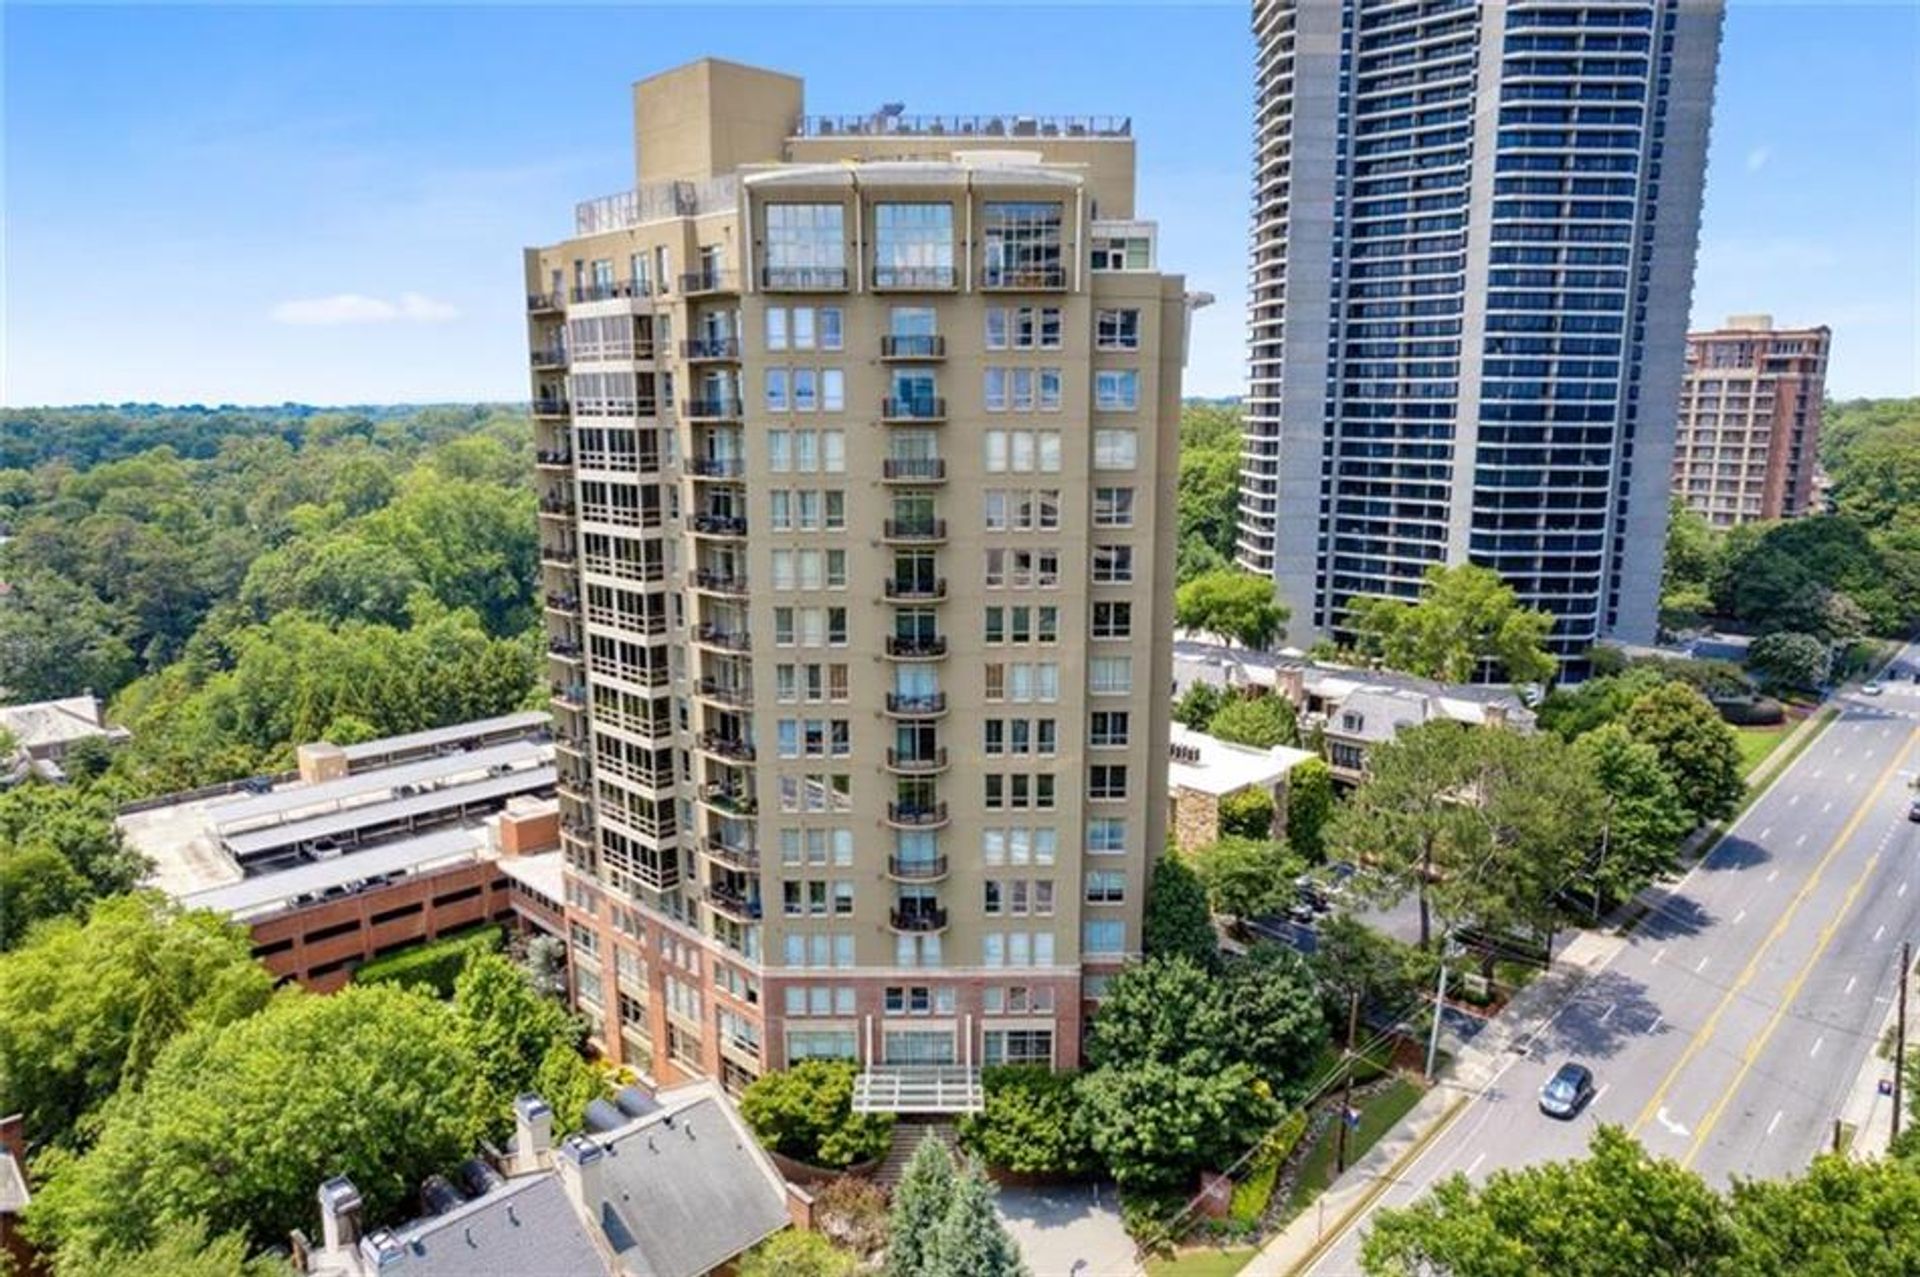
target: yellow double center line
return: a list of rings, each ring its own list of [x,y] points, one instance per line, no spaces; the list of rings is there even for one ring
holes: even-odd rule
[[[1772,946],[1788,929],[1798,910],[1820,881],[1825,871],[1849,842],[1876,804],[1910,749],[1919,728],[1912,728],[1869,792],[1797,892],[1760,947],[1755,952],[1643,1108],[1632,1129],[1636,1134],[1657,1114],[1674,1082],[1711,1039],[1723,1014],[1750,981]],[[1827,948],[1838,925],[1876,867],[1879,858],[1876,851],[1850,889],[1840,909],[1823,929],[1815,950],[1797,970],[1762,1033],[1748,1044],[1739,1070],[1697,1130],[1682,1163],[1689,1165],[1788,1009],[1808,974]]]

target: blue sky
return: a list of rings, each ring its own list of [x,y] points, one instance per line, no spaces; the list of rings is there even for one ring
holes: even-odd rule
[[[1131,114],[1140,146],[1140,211],[1162,223],[1161,262],[1220,299],[1195,320],[1190,392],[1238,394],[1242,379],[1251,46],[1245,5],[945,8],[886,6],[835,8],[92,7],[4,6],[5,322],[0,401],[10,405],[107,401],[336,403],[525,398],[519,248],[565,235],[575,200],[631,186],[628,87],[633,79],[707,53],[803,74],[812,110],[855,112],[900,99],[912,110]],[[1838,396],[1920,394],[1915,340],[1919,317],[1920,9],[1907,4],[1801,5],[1734,1],[1726,27],[1695,306],[1696,323],[1752,310],[1836,329],[1830,384]]]

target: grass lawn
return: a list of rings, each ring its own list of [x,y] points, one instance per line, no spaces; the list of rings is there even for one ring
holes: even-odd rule
[[[1362,1109],[1358,1126],[1349,1133],[1347,1165],[1352,1165],[1388,1130],[1398,1122],[1422,1097],[1422,1088],[1406,1078],[1401,1078],[1371,1099]],[[1317,1142],[1307,1154],[1289,1204],[1289,1211],[1296,1214],[1333,1181],[1338,1127],[1330,1123]]]
[[[1750,777],[1758,766],[1762,763],[1796,726],[1796,721],[1791,718],[1781,724],[1757,727],[1744,727],[1736,729],[1742,765],[1742,777]]]
[[[1155,1258],[1148,1261],[1146,1267],[1147,1277],[1228,1277],[1239,1272],[1254,1256],[1257,1248],[1250,1246],[1220,1248],[1207,1247],[1181,1251],[1172,1259]]]

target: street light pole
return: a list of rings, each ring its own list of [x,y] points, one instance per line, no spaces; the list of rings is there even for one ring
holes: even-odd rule
[[[1902,942],[1901,959],[1898,973],[1896,1035],[1895,1044],[1890,1143],[1898,1139],[1901,1128],[1903,1093],[1903,1075],[1906,1052],[1907,991],[1912,963],[1910,942]]]
[[[1351,994],[1346,1056],[1346,1074],[1337,1134],[1336,1175],[1343,1173],[1346,1168],[1347,1141],[1354,1069],[1354,1048],[1357,1036],[1357,1022],[1359,1007],[1359,993]]]
[[[1424,1074],[1427,1081],[1431,1082],[1434,1077],[1442,1014],[1445,1003],[1448,971],[1447,962],[1451,947],[1451,932],[1442,937],[1437,990],[1434,1003]]]

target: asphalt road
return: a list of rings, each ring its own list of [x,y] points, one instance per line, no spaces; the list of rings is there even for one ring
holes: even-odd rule
[[[1879,698],[1849,692],[1839,700],[1840,716],[1747,811],[1707,859],[1676,884],[1619,951],[1461,1111],[1370,1208],[1405,1206],[1435,1182],[1459,1171],[1478,1180],[1497,1168],[1579,1156],[1598,1122],[1624,1125],[1653,1152],[1680,1160],[1719,1184],[1732,1176],[1777,1177],[1800,1171],[1830,1137],[1832,1125],[1885,1020],[1903,938],[1920,943],[1920,826],[1906,819],[1920,753],[1920,684],[1891,682]],[[1536,1108],[1540,1085],[1568,1058],[1595,1070],[1597,1098],[1573,1121],[1551,1120]],[[1325,1275],[1356,1273],[1364,1217],[1349,1227],[1308,1272]],[[1920,662],[1920,648],[1909,646],[1896,664]]]

